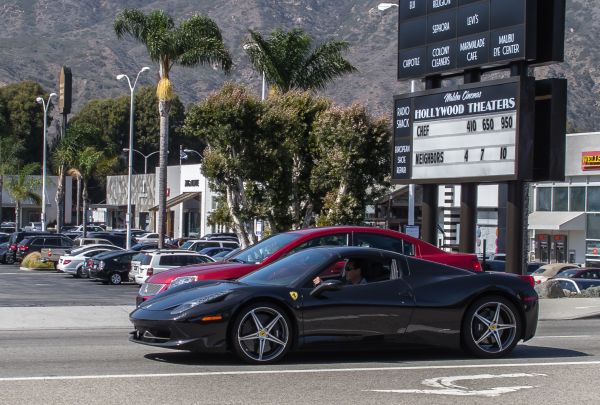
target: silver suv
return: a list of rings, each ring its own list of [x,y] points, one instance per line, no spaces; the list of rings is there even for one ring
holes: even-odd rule
[[[129,278],[139,284],[143,284],[147,278],[154,274],[162,272],[172,268],[216,261],[209,256],[190,251],[180,250],[152,250],[150,251],[143,251],[132,258],[131,265],[131,270],[129,274]]]

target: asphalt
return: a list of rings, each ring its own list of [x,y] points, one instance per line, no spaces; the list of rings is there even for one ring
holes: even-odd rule
[[[136,307],[119,305],[121,306],[66,306],[44,307],[0,307],[0,331],[17,330],[43,330],[96,329],[126,329],[132,327],[127,316]],[[573,320],[580,319],[600,318],[600,298],[564,298],[560,299],[541,299],[539,321]]]

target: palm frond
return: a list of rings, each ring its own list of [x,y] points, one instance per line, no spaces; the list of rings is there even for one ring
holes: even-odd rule
[[[349,44],[344,41],[338,41],[332,40],[324,43],[317,47],[317,48],[303,64],[298,71],[296,86],[301,89],[306,90],[313,88],[322,89],[330,82],[336,78],[346,74],[358,71],[352,64],[343,58],[342,53],[349,48]]]

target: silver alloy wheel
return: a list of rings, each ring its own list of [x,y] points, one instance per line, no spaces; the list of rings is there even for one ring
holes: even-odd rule
[[[239,346],[250,359],[260,362],[267,362],[275,359],[284,352],[287,346],[289,338],[289,329],[285,318],[275,309],[268,307],[258,307],[253,309],[246,313],[239,324],[237,336]]]
[[[118,273],[112,273],[110,277],[110,283],[114,285],[116,285],[121,284],[122,280],[122,278],[120,274]]]
[[[502,352],[511,346],[516,337],[517,327],[517,323],[515,315],[511,309],[503,303],[490,301],[485,303],[478,308],[474,313],[471,320],[471,337],[475,345],[482,351],[493,354],[497,354]]]

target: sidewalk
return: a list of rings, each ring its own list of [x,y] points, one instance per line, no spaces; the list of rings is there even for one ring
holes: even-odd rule
[[[134,310],[136,306],[74,306],[72,307],[0,307],[0,331],[7,330],[94,329],[131,329],[131,324],[128,318],[129,313]],[[600,298],[563,298],[559,299],[540,299],[540,312],[539,321],[580,319],[593,318],[600,318]]]
[[[593,318],[600,318],[600,298],[560,298],[556,299],[540,299],[539,321],[552,320],[567,320]]]

